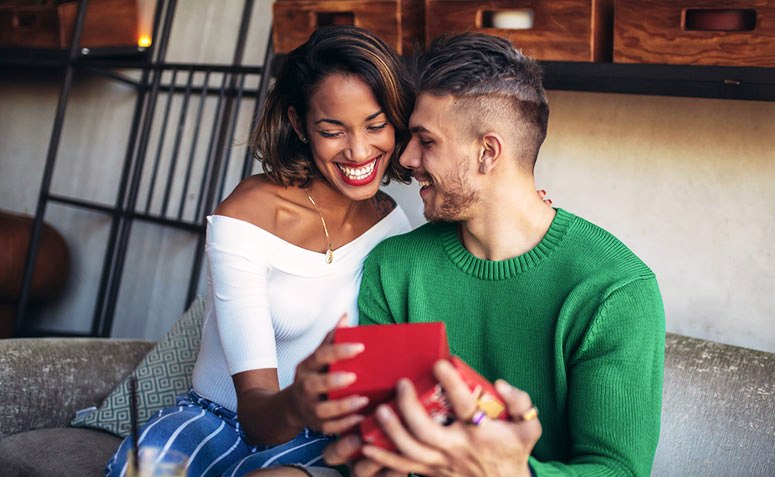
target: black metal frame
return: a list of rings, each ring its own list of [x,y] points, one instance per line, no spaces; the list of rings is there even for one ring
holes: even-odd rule
[[[62,60],[61,51],[39,51],[36,59],[24,53],[4,62],[18,65],[64,68],[64,74],[40,190],[15,325],[15,336],[110,336],[133,223],[138,220],[196,233],[197,241],[185,306],[194,299],[201,272],[206,214],[211,211],[223,194],[231,157],[230,143],[233,138],[242,100],[246,98],[255,99],[253,119],[265,100],[271,74],[272,52],[271,31],[263,66],[242,66],[242,59],[255,0],[245,0],[233,59],[230,65],[164,62],[177,4],[177,0],[158,0],[154,16],[152,45],[148,48],[133,48],[88,50],[78,47],[88,0],[80,0],[72,40],[66,59]],[[112,217],[91,328],[88,333],[34,329],[26,323],[32,274],[39,249],[40,235],[47,205],[51,202],[106,214]],[[100,76],[132,86],[138,92],[115,203],[111,205],[51,193],[51,183],[73,78],[77,70]],[[191,186],[190,178],[206,100],[217,95],[216,112],[211,131],[193,219],[184,217],[184,199]],[[198,101],[193,145],[187,158],[185,183],[178,211],[170,211],[172,179],[181,149],[181,133],[190,101],[196,95]],[[137,207],[159,100],[162,91],[167,94],[160,134],[152,162],[151,183],[145,198],[145,207]],[[174,95],[183,95],[183,105],[177,119],[171,165],[167,178],[159,177],[162,148],[166,138]],[[157,182],[165,184],[160,214],[151,212]],[[121,68],[141,70],[139,81],[112,70]],[[258,88],[250,91],[245,88],[246,76],[260,76]],[[241,169],[243,178],[252,172],[252,159],[247,152]],[[219,87],[209,83],[215,73],[223,76]],[[204,83],[194,86],[193,77],[204,73]],[[177,83],[178,75],[186,77],[184,86]],[[167,73],[172,74],[168,82],[162,81]]]

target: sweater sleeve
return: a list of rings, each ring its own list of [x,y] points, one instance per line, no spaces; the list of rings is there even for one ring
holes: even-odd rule
[[[267,285],[267,264],[260,261],[260,244],[248,243],[238,221],[220,220],[208,224],[206,251],[213,291],[215,312],[221,344],[229,373],[233,375],[248,370],[270,368],[277,368],[276,342],[269,307]]]
[[[664,310],[656,279],[652,276],[634,280],[614,290],[603,301],[592,320],[580,345],[570,358],[568,373],[568,414],[571,446],[571,457],[569,463],[541,462],[531,456],[529,463],[536,476],[649,476],[659,436],[664,359],[665,325]]]
[[[359,320],[359,325],[388,324],[393,324],[395,321],[389,310],[389,305],[386,298],[381,281],[380,275],[379,261],[373,252],[365,261],[361,284],[358,298]]]

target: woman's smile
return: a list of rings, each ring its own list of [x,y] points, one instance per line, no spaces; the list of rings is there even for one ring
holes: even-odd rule
[[[368,184],[374,180],[377,176],[378,170],[377,166],[379,161],[384,157],[381,155],[364,163],[356,165],[347,165],[339,163],[335,164],[341,174],[343,181],[350,185],[356,186]]]

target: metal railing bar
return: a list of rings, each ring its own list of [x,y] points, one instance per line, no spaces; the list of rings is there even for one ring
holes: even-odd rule
[[[79,45],[85,17],[88,5],[88,0],[79,0],[78,8],[69,51],[68,62],[65,72],[49,143],[38,199],[35,216],[30,236],[30,242],[27,255],[14,328],[14,334],[20,334],[25,326],[25,321],[34,270],[38,252],[41,232],[46,209],[47,197],[50,190],[58,150],[64,123],[64,117],[72,85],[74,73],[74,68],[73,64],[79,53]]]
[[[184,91],[184,96],[179,115],[171,158],[167,173],[167,179],[165,189],[164,197],[161,209],[161,215],[166,215],[171,189],[177,166],[181,142],[187,116],[189,102],[191,94],[191,88],[194,72],[189,69],[188,77]]]
[[[178,69],[173,69],[170,87],[167,92],[167,100],[163,117],[162,125],[157,144],[157,148],[154,160],[153,169],[151,176],[151,180],[148,191],[146,202],[145,212],[149,214],[152,203],[156,181],[164,143],[165,141],[167,128],[169,121],[169,116],[174,96],[174,89],[173,87],[176,81]]]

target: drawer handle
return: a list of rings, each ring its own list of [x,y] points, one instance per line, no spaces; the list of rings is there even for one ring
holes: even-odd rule
[[[694,8],[690,9],[685,9],[683,13],[683,30],[688,31],[753,31],[756,26],[756,10],[752,9],[711,9]]]
[[[37,26],[39,17],[34,13],[19,12],[14,14],[12,18],[12,25],[13,29],[21,31],[34,30]]]
[[[353,12],[317,12],[317,27],[332,25],[354,25],[354,16]]]
[[[508,10],[481,11],[480,18],[480,28],[492,28],[512,30],[528,30],[533,28],[534,24],[534,11],[531,9],[510,9]]]

